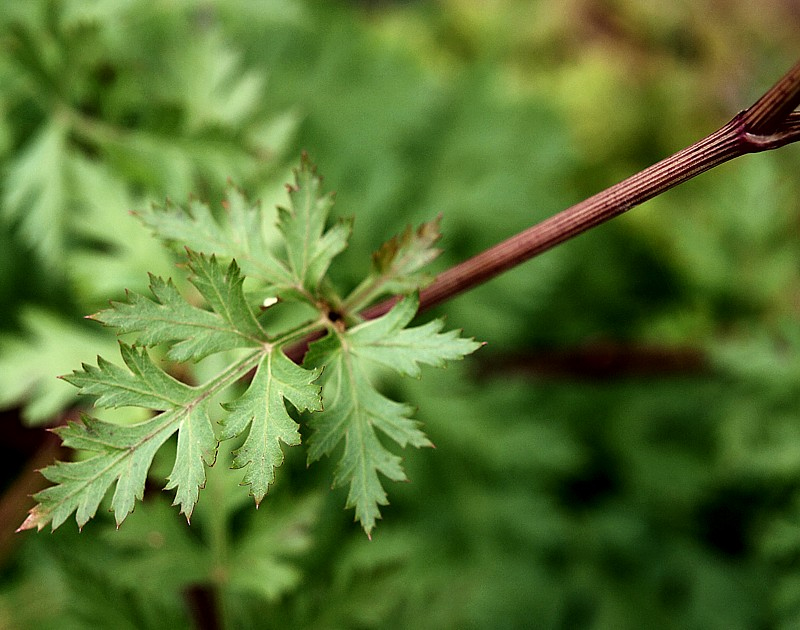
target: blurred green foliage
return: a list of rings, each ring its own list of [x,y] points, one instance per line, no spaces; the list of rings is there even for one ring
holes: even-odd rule
[[[370,543],[341,509],[343,498],[324,489],[330,471],[306,471],[303,452],[289,449],[284,478],[256,513],[231,487],[240,477],[215,466],[190,529],[155,491],[118,531],[102,516],[80,535],[66,527],[52,535],[20,535],[2,561],[0,628],[191,627],[212,606],[226,627],[371,628],[793,628],[800,624],[800,398],[798,147],[730,163],[442,307],[450,323],[489,343],[473,360],[421,381],[385,383],[395,396],[412,396],[437,451],[404,452],[410,484],[391,486],[392,502]],[[337,193],[337,213],[355,216],[354,238],[340,281],[355,284],[375,246],[406,226],[443,214],[443,268],[607,186],[713,130],[749,104],[797,60],[797,3],[688,2],[643,4],[619,0],[364,3],[261,1],[34,0],[0,4],[0,301],[0,403],[22,409],[29,423],[48,423],[74,401],[72,389],[55,379],[114,343],[102,329],[79,319],[127,289],[146,290],[147,271],[169,276],[173,261],[126,212],[166,197],[218,199],[228,177],[269,206],[283,201],[289,167],[306,148]]]

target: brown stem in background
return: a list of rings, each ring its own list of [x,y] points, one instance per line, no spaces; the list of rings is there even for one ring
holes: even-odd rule
[[[196,585],[188,588],[184,592],[184,598],[189,608],[196,630],[220,630],[222,627],[219,611],[213,587],[202,585]]]
[[[34,502],[31,496],[48,485],[47,481],[38,471],[54,461],[65,456],[66,450],[61,444],[61,440],[54,434],[43,429],[25,429],[21,423],[12,423],[11,418],[2,418],[8,420],[4,437],[8,439],[10,433],[27,433],[31,442],[32,452],[16,478],[0,497],[0,567],[2,567],[20,540],[15,534],[15,528],[23,520]]]

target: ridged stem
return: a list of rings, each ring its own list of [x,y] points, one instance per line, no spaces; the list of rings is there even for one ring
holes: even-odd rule
[[[667,190],[727,161],[745,154],[774,149],[800,139],[800,112],[793,111],[800,102],[800,61],[786,75],[750,108],[737,115],[725,126],[696,143],[593,196],[533,226],[441,273],[420,295],[420,310],[428,309],[473,288],[551,248],[619,215]],[[397,299],[389,299],[363,311],[364,318],[375,318],[388,311]]]

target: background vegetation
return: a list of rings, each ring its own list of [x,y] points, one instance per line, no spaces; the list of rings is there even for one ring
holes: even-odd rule
[[[355,216],[355,231],[340,282],[355,282],[376,245],[408,225],[444,215],[442,269],[656,161],[720,126],[752,101],[797,60],[800,7],[794,0],[655,3],[564,1],[349,3],[258,1],[35,0],[0,4],[0,351],[3,489],[0,505],[0,628],[44,628],[278,627],[341,628],[792,628],[800,624],[800,182],[800,149],[792,147],[730,163],[440,308],[450,324],[489,343],[476,356],[422,381],[391,381],[385,387],[414,401],[436,449],[403,452],[411,483],[388,485],[391,502],[370,543],[343,507],[342,493],[327,491],[330,470],[306,470],[304,454],[290,449],[283,477],[257,513],[223,466],[213,468],[190,529],[157,484],[118,532],[104,514],[79,533],[67,525],[51,535],[11,534],[30,506],[31,472],[58,453],[41,428],[76,412],[73,388],[55,379],[98,354],[115,355],[113,337],[81,319],[130,289],[146,291],[148,271],[170,276],[173,261],[127,211],[163,200],[218,199],[228,177],[270,207],[285,200],[283,184],[305,148],[337,194],[336,213]]]

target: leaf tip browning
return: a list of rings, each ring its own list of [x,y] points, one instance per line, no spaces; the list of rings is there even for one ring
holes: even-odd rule
[[[307,150],[301,150],[301,163],[300,170],[308,170],[313,173],[316,173],[316,166],[311,159]]]
[[[44,528],[45,522],[42,518],[40,507],[38,505],[29,510],[28,514],[24,520],[14,532],[17,533],[35,528],[40,531]]]

